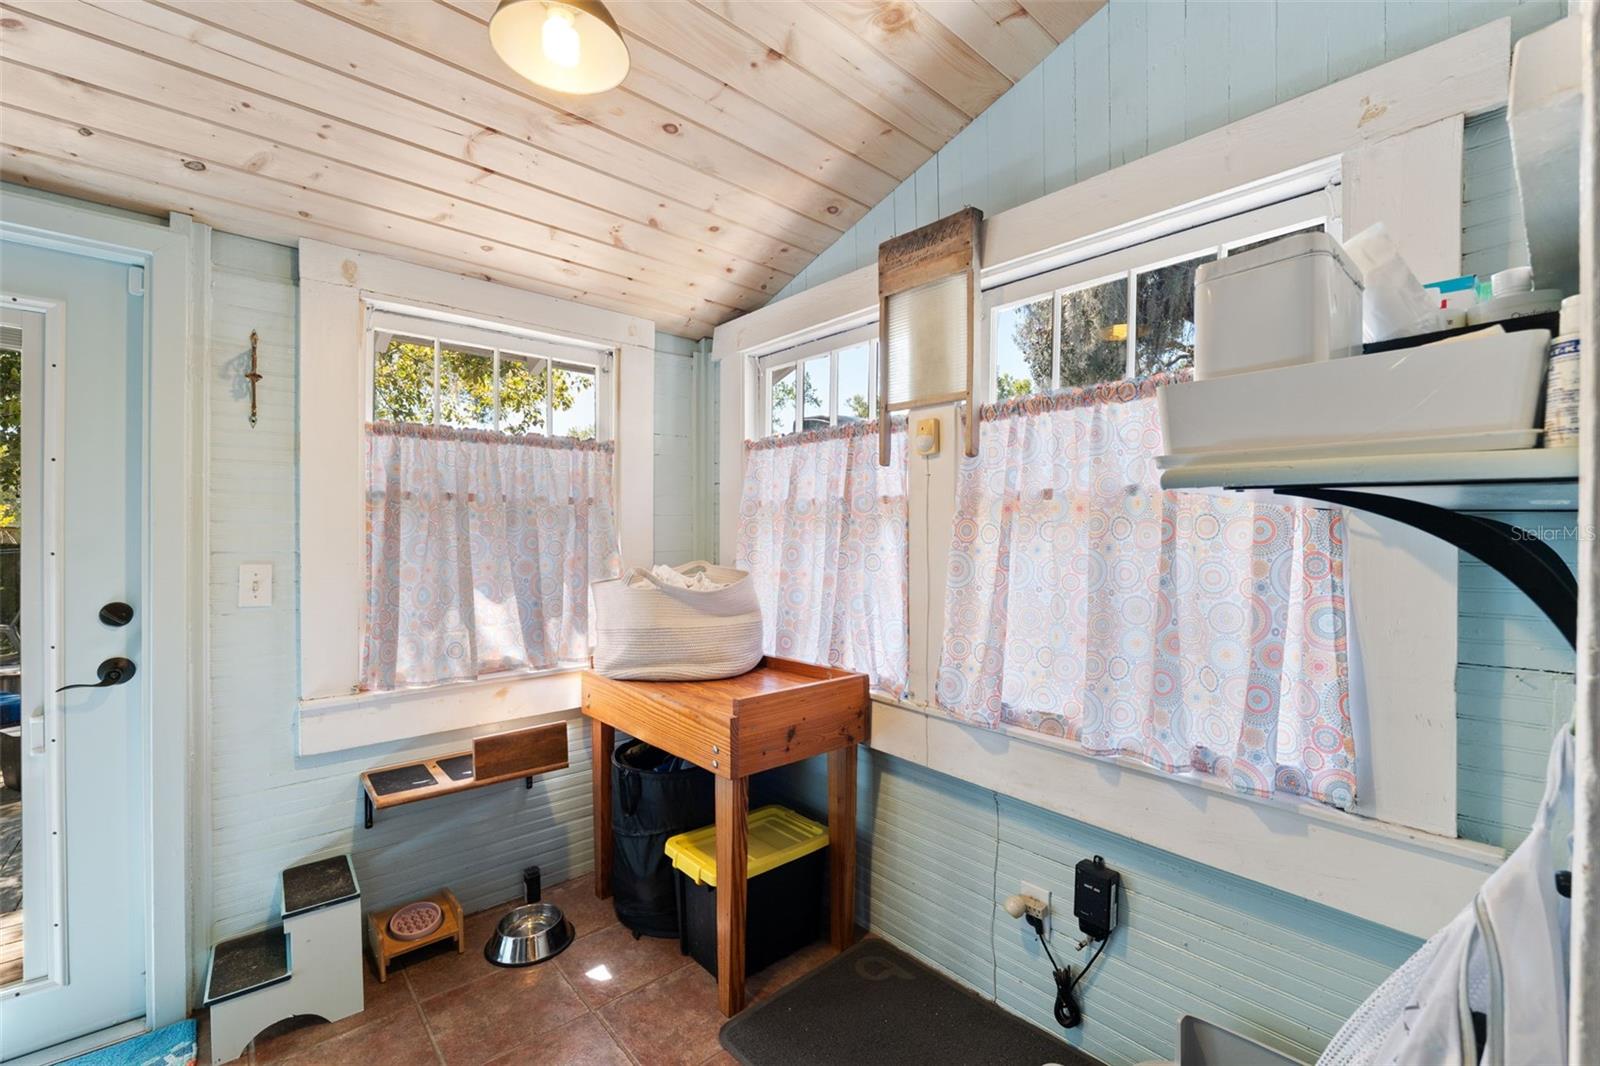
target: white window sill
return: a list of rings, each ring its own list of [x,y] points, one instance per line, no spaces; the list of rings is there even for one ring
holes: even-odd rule
[[[1086,754],[1072,743],[1013,728],[989,730],[969,725],[936,709],[875,696],[870,747],[1140,842],[1416,936],[1428,937],[1451,919],[1505,855],[1502,849],[1365,818],[1306,800],[1248,796],[1209,779],[1170,776],[1129,758],[1102,758]]]
[[[532,673],[509,674],[424,689],[364,693],[301,700],[298,705],[296,739],[298,756],[319,755],[366,747],[435,737],[440,734],[491,726],[575,716],[581,703],[581,668],[569,668]]]

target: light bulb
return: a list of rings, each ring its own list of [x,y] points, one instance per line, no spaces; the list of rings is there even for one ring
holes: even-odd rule
[[[575,68],[580,63],[580,37],[574,25],[572,13],[563,6],[553,5],[547,9],[547,17],[542,27],[541,41],[544,54],[552,63],[565,68]]]

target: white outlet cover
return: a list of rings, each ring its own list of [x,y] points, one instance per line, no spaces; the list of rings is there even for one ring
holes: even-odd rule
[[[247,563],[239,565],[238,590],[238,606],[243,607],[267,607],[272,605],[272,564]]]
[[[1034,897],[1044,902],[1043,929],[1043,935],[1046,940],[1051,938],[1053,912],[1051,891],[1042,887],[1028,882],[1022,882],[1019,891],[1021,895]]]

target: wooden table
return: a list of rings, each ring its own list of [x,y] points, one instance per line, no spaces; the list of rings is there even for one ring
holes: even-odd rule
[[[587,671],[582,678],[582,713],[592,721],[595,892],[601,898],[610,897],[613,857],[611,822],[611,760],[617,729],[691,762],[715,774],[719,1003],[724,1016],[736,1015],[745,1005],[748,780],[750,775],[826,753],[828,757],[830,905],[830,938],[837,951],[849,947],[854,937],[854,901],[857,744],[867,741],[870,703],[866,675],[767,656],[753,671],[724,680],[689,682],[616,681]]]

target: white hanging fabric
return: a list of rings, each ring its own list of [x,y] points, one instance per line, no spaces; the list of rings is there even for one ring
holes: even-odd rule
[[[1571,902],[1555,890],[1552,835],[1558,814],[1569,820],[1573,801],[1574,740],[1570,730],[1563,728],[1552,746],[1544,795],[1527,838],[1485,882],[1470,904],[1388,978],[1348,1020],[1319,1059],[1319,1066],[1396,1066],[1415,1063],[1496,1066],[1541,1066],[1566,1062],[1569,961],[1566,954]]]

